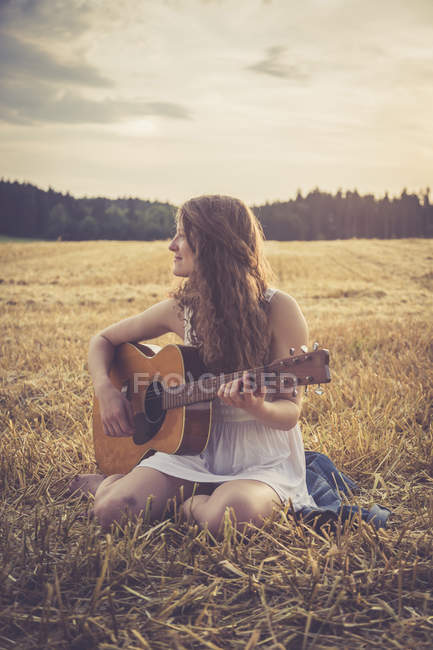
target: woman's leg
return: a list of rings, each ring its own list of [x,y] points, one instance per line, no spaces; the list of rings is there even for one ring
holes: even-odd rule
[[[226,508],[232,508],[238,526],[242,524],[253,523],[260,526],[264,519],[271,514],[275,506],[279,506],[281,502],[276,492],[268,485],[258,480],[240,479],[226,482],[220,485],[208,496],[203,494],[188,498],[182,507],[187,519],[192,518],[203,528],[206,524],[212,535],[221,537]]]
[[[95,473],[90,474],[79,474],[70,482],[67,489],[66,496],[70,496],[74,494],[84,496],[95,495],[96,491],[100,484],[106,477],[106,475]]]
[[[149,509],[151,520],[160,519],[168,505],[169,500],[176,499],[179,504],[193,494],[195,484],[187,480],[170,476],[152,468],[146,467],[137,467],[125,475],[113,475],[106,478],[100,483],[96,491],[93,512],[102,527],[106,529],[114,522],[119,522],[126,517],[135,517]],[[199,491],[207,488],[203,484],[198,487]]]

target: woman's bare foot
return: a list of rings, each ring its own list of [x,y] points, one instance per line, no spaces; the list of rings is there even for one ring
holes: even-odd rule
[[[79,474],[70,482],[67,492],[67,497],[73,494],[83,496],[94,496],[100,484],[107,476],[100,474]]]

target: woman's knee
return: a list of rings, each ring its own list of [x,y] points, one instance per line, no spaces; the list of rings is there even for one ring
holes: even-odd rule
[[[237,525],[252,523],[260,526],[266,517],[272,514],[273,509],[278,505],[278,497],[268,485],[258,485],[255,481],[253,485],[245,483],[243,485],[225,484],[216,489],[212,496],[208,501],[205,508],[198,507],[196,512],[200,515],[201,523],[206,523],[210,531],[214,534],[222,529],[225,519],[229,518],[232,524]]]
[[[99,498],[95,498],[93,513],[97,520],[104,529],[109,528],[111,524],[115,522],[119,523],[126,518],[134,518],[145,512],[147,503],[143,503],[143,499],[138,500],[133,494],[107,494]],[[149,495],[147,500],[148,504],[149,512],[151,512],[153,496]]]
[[[183,491],[180,479],[171,477],[151,468],[135,468],[130,473],[107,485],[105,489],[96,492],[93,512],[96,518],[105,529],[114,522],[118,522],[127,517],[137,517],[141,513],[151,520],[160,519],[166,511],[171,509],[174,499],[179,500],[182,495]],[[190,495],[192,488],[189,484],[185,484],[186,497]]]

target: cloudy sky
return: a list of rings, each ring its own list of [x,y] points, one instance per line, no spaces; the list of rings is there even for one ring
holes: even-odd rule
[[[0,177],[26,181],[79,195],[131,196],[179,202],[199,193],[232,194],[252,203],[291,198],[297,191],[350,189],[382,195],[399,193],[405,187],[414,192],[433,184],[433,0],[198,0],[0,0]]]

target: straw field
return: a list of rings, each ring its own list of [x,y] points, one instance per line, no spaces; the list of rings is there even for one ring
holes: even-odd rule
[[[433,330],[433,247],[430,240],[353,240],[325,242],[267,242],[267,253],[277,275],[276,285],[296,296],[309,322],[311,339],[330,349],[332,380],[321,397],[311,391],[304,403],[302,421],[306,448],[324,452],[362,487],[355,501],[365,507],[375,502],[392,508],[388,528],[377,531],[368,524],[318,531],[295,523],[289,509],[283,508],[244,538],[227,523],[223,541],[215,542],[206,532],[180,522],[178,515],[153,525],[141,520],[103,533],[89,516],[91,503],[64,495],[67,483],[77,472],[94,471],[91,432],[92,390],[86,367],[87,344],[91,335],[108,324],[138,312],[164,297],[172,284],[170,257],[166,242],[45,242],[0,244],[1,380],[0,648],[208,649],[299,648],[431,648],[433,644],[433,442],[431,419],[433,396],[432,348]],[[172,335],[155,341],[161,345],[176,339]]]

